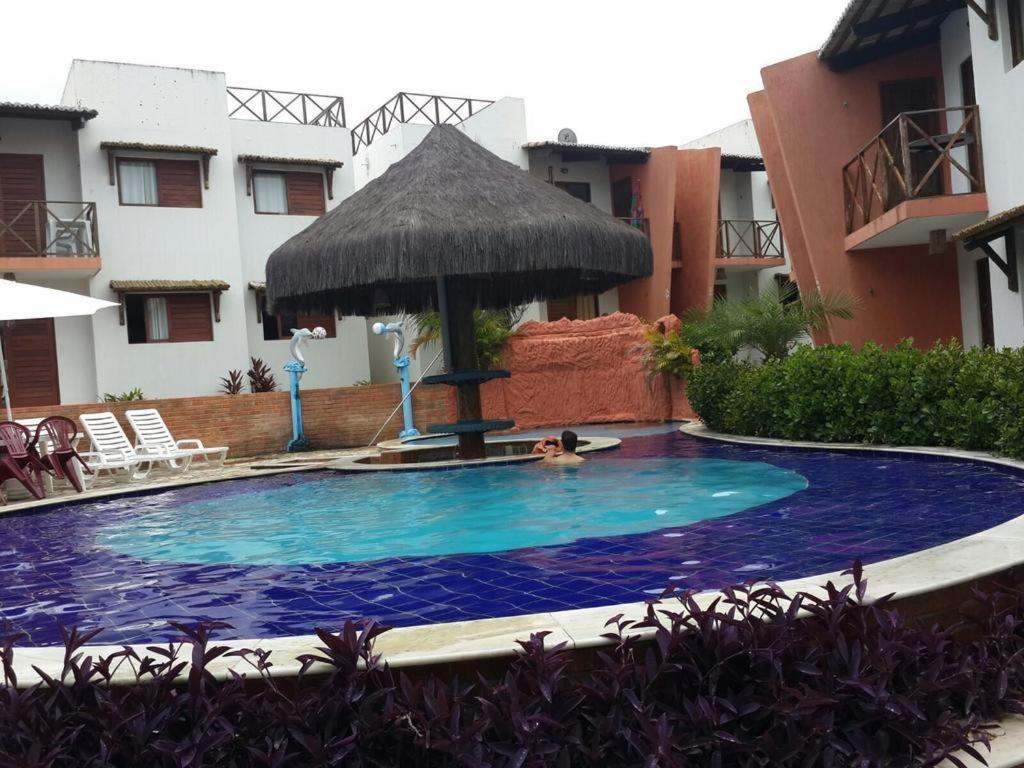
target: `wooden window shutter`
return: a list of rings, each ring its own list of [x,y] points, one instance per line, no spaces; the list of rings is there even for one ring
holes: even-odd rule
[[[9,227],[0,240],[0,255],[18,256],[35,255],[45,244],[45,215],[39,208],[29,205],[30,201],[45,201],[43,165],[43,157],[39,155],[0,154],[0,220]]]
[[[159,203],[160,207],[187,207],[202,208],[202,189],[199,162],[194,160],[156,160],[157,171]]]
[[[578,312],[577,296],[573,296],[557,299],[551,299],[547,300],[547,318],[549,322],[556,321],[565,318],[572,320],[577,319]]]
[[[166,294],[169,329],[169,341],[174,342],[213,341],[213,326],[210,294],[205,293]]]
[[[288,213],[294,215],[306,215],[319,216],[326,212],[323,173],[297,172],[288,172],[286,175],[287,183]]]
[[[315,315],[299,314],[297,317],[298,328],[307,328],[311,330],[319,326],[324,328],[327,333],[327,338],[336,338],[336,325],[334,316],[330,314],[322,315]]]

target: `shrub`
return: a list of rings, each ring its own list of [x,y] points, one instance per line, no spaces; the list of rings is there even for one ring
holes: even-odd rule
[[[527,305],[520,305],[498,310],[474,310],[474,330],[478,362],[483,369],[489,369],[499,363],[501,354],[508,340],[515,335],[516,329],[527,309]],[[441,343],[441,327],[440,316],[437,312],[427,311],[413,316],[417,334],[410,346],[410,353],[414,356],[423,345],[430,343]]]
[[[701,366],[690,375],[688,399],[709,428],[741,434],[827,442],[859,442],[899,445],[931,445],[994,451],[1024,459],[1024,349],[963,349],[956,343],[938,344],[929,350],[919,350],[906,340],[890,350],[871,343],[856,351],[849,345],[797,348],[788,358],[756,366],[733,363]]]
[[[732,301],[723,297],[716,299],[709,309],[691,311],[684,316],[684,339],[699,350],[708,362],[721,362],[731,358],[740,348],[747,347],[758,352],[766,359],[783,359],[813,333],[825,330],[833,319],[852,319],[860,303],[853,296],[846,294],[825,294],[815,291],[799,294],[794,286],[782,288],[772,285],[761,291],[757,297],[740,301]]]
[[[255,357],[251,357],[251,366],[247,373],[252,393],[272,392],[277,390],[277,382],[269,366],[262,359]]]
[[[725,416],[728,399],[735,387],[738,378],[747,370],[737,363],[729,361],[717,364],[702,364],[694,369],[688,378],[686,394],[691,405],[708,427],[714,430],[725,431]]]
[[[709,313],[691,313],[684,317],[679,333],[682,342],[700,352],[701,361],[714,364],[731,361],[741,348],[730,323],[732,318],[725,318],[721,312]]]
[[[238,370],[229,370],[227,376],[221,378],[221,392],[230,395],[236,395],[242,392],[244,384],[244,378],[242,372]]]
[[[684,342],[679,332],[675,331],[663,334],[653,327],[649,327],[645,332],[646,343],[643,348],[643,365],[653,374],[667,374],[682,379],[687,379],[692,370],[692,357],[693,348]]]
[[[645,621],[635,625],[616,617],[609,621],[611,646],[597,654],[593,667],[583,667],[561,646],[550,647],[543,632],[530,638],[504,675],[464,679],[395,674],[376,657],[372,646],[382,627],[347,623],[338,635],[318,630],[323,647],[305,658],[298,682],[271,678],[272,654],[257,650],[231,652],[210,642],[210,631],[225,625],[177,626],[185,637],[184,646],[151,647],[144,659],[128,648],[99,659],[82,654],[91,634],[67,633],[64,685],[52,680],[18,691],[12,663],[17,650],[9,639],[1,652],[6,686],[0,689],[0,765],[67,766],[346,766],[455,766],[611,768],[622,766],[932,766],[957,748],[979,757],[995,719],[1024,710],[1024,595],[1012,590],[976,595],[980,610],[967,642],[958,628],[912,623],[882,600],[871,606],[862,605],[865,584],[856,565],[853,583],[791,598],[775,585],[754,584],[733,588],[705,609],[689,593],[650,607]],[[219,683],[208,670],[211,662],[224,655],[237,656],[258,684],[235,677]],[[654,641],[643,643],[625,635],[640,626],[651,629]],[[118,670],[136,678],[135,684],[109,685]],[[309,669],[315,662],[328,672],[313,678]]]
[[[101,401],[109,403],[116,402],[139,401],[144,400],[145,397],[141,388],[135,388],[121,393],[104,393]]]

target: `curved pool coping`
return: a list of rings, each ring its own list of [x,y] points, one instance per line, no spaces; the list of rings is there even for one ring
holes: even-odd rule
[[[349,472],[397,472],[469,469],[485,466],[497,466],[541,461],[544,455],[528,453],[519,455],[492,456],[482,459],[463,460],[459,459],[450,459],[428,462],[416,462],[405,464],[370,464],[365,462],[368,457],[364,455],[345,456],[329,463],[326,468]],[[621,445],[621,439],[608,437],[581,437],[578,453],[582,454],[610,450]],[[377,445],[386,453],[412,453],[436,450],[437,446],[420,446],[404,444],[400,441],[389,441]],[[536,442],[531,438],[507,437],[505,441],[497,440],[491,444],[502,442],[527,443]]]
[[[568,649],[588,649],[609,645],[607,621],[618,613],[629,619],[642,619],[646,613],[649,602],[631,603],[506,617],[395,628],[378,637],[374,648],[392,668],[417,667],[511,657],[518,652],[516,641],[546,631],[549,645],[564,643]],[[903,599],[956,586],[999,573],[1024,561],[1024,515],[992,528],[938,546],[869,565],[863,569],[868,580],[867,601],[890,594]],[[1024,470],[1024,462],[978,452],[919,447],[895,447],[855,444],[828,444],[742,437],[713,432],[697,422],[680,426],[680,431],[693,437],[749,445],[840,451],[881,451],[939,456],[995,464]],[[273,652],[271,674],[278,677],[296,676],[301,667],[296,657],[317,652],[321,642],[315,634],[269,638],[254,638],[217,642],[232,649],[259,648]],[[17,646],[13,655],[20,686],[41,680],[34,666],[58,680],[62,673],[64,648]],[[847,578],[837,571],[778,582],[788,592],[804,591],[819,592],[827,581],[843,581]],[[253,670],[243,658],[220,656],[207,669],[220,680],[236,674],[253,674]],[[94,645],[82,650],[95,656],[122,650],[122,645]],[[711,590],[695,596],[698,603],[706,606],[720,594]],[[113,683],[135,682],[130,669],[114,674]],[[130,646],[143,656],[149,643]],[[637,630],[630,633],[645,638],[651,630]],[[116,489],[109,495],[124,494]]]

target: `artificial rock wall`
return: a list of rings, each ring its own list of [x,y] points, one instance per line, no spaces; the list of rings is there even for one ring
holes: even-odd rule
[[[643,364],[646,325],[633,314],[615,313],[588,321],[562,320],[547,323],[529,322],[509,341],[503,354],[502,366],[511,372],[511,378],[492,381],[482,386],[484,418],[515,420],[518,429],[609,422],[656,422],[694,417],[685,396],[684,386],[660,376],[652,376]],[[676,318],[668,315],[655,325],[663,331],[679,326]]]

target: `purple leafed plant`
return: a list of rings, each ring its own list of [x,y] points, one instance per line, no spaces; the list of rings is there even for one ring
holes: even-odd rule
[[[521,643],[521,653],[500,677],[459,678],[393,673],[373,652],[374,639],[386,630],[374,623],[346,623],[338,635],[319,629],[320,652],[304,657],[299,682],[271,678],[272,654],[259,650],[229,651],[209,638],[223,624],[173,625],[184,635],[182,645],[152,646],[143,657],[130,649],[94,659],[82,650],[95,633],[66,632],[64,678],[20,688],[13,667],[15,637],[5,641],[2,657],[6,686],[0,690],[0,766],[221,766],[238,767],[345,766],[606,768],[610,766],[931,766],[959,750],[983,760],[994,723],[1008,713],[1024,713],[1024,594],[1014,589],[977,594],[978,617],[947,628],[908,621],[885,600],[863,605],[865,584],[857,564],[851,584],[790,596],[772,584],[750,584],[729,589],[707,608],[688,592],[650,605],[645,621],[610,620],[609,645],[586,665],[562,646],[549,647],[542,632]],[[209,671],[210,662],[228,655],[247,672],[219,682]],[[125,671],[137,684],[111,685]],[[627,636],[644,629],[653,640]]]
[[[265,363],[261,358],[252,357],[250,368],[247,373],[251,391],[254,393],[271,392],[276,391],[277,387],[276,379],[271,370],[270,366]]]
[[[244,384],[243,373],[239,370],[229,370],[227,376],[220,378],[221,393],[231,395],[236,395],[242,392]]]

